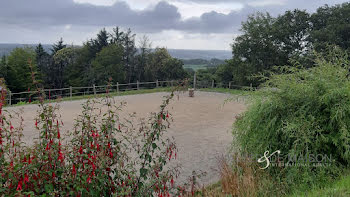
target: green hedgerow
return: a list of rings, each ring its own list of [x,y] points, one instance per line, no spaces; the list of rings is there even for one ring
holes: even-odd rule
[[[264,95],[256,99],[246,112],[239,117],[235,124],[233,133],[242,152],[252,155],[263,155],[265,151],[273,152],[277,150],[281,150],[281,159],[279,165],[271,166],[266,169],[276,180],[284,183],[290,188],[308,186],[322,183],[337,176],[342,169],[350,164],[350,95],[349,64],[347,55],[333,51],[330,56],[318,57],[313,68],[306,69],[301,66],[289,67],[278,67],[279,72],[270,74],[263,86],[258,92]],[[291,154],[296,160],[289,160]],[[315,159],[316,155],[320,156]]]

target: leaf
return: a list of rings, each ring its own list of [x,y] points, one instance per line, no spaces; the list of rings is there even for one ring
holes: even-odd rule
[[[140,176],[143,178],[145,178],[148,172],[148,170],[144,168],[141,168],[140,171]]]
[[[52,192],[54,188],[52,184],[47,184],[46,183],[45,188],[46,193],[51,193]]]
[[[155,149],[158,147],[155,143],[152,143],[152,148]]]

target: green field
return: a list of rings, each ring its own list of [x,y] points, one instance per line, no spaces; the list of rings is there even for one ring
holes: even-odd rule
[[[195,71],[202,69],[207,69],[207,65],[205,64],[196,65],[190,64],[186,64],[183,66],[185,69],[189,68],[193,69]]]

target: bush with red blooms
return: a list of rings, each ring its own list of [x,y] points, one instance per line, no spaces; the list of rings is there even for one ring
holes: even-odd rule
[[[178,166],[169,166],[169,161],[177,158],[177,149],[173,139],[168,138],[164,135],[171,122],[171,117],[167,109],[168,104],[174,96],[175,91],[165,98],[158,113],[154,113],[146,120],[138,120],[133,115],[122,121],[118,115],[125,103],[118,104],[107,94],[106,98],[89,100],[84,103],[82,112],[76,120],[74,127],[65,140],[61,132],[63,123],[58,112],[58,104],[44,104],[45,95],[36,81],[33,72],[32,76],[40,101],[38,113],[33,124],[38,132],[38,137],[33,145],[27,147],[21,140],[23,125],[23,120],[19,114],[15,116],[3,109],[5,101],[6,92],[2,90],[0,106],[0,194],[7,196],[35,196],[39,195],[54,196],[166,196],[182,195],[183,191],[179,190],[174,181],[178,174]]]

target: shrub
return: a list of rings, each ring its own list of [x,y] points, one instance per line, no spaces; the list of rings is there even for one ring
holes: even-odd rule
[[[64,140],[61,134],[61,128],[63,124],[58,113],[59,105],[44,104],[44,94],[36,82],[33,72],[32,77],[40,98],[39,110],[34,123],[39,136],[35,144],[29,147],[23,145],[21,138],[22,124],[23,120],[18,113],[18,120],[0,106],[0,194],[8,196],[35,195],[58,196],[152,196],[154,195],[165,196],[180,193],[174,181],[178,174],[178,167],[171,167],[167,165],[169,161],[177,157],[177,146],[171,138],[166,138],[164,135],[171,122],[171,116],[167,109],[168,104],[174,95],[174,91],[165,98],[159,112],[152,114],[149,119],[138,122],[132,116],[125,121],[121,120],[118,115],[124,103],[118,104],[107,94],[106,98],[89,100],[84,104],[82,113],[75,121],[75,125],[68,138]],[[4,102],[5,95],[3,90],[0,104]]]
[[[284,159],[289,155],[302,156],[311,159],[311,154],[321,154],[332,159],[331,165],[315,166],[310,159],[304,165],[295,165],[303,160],[283,160],[285,165],[271,166],[266,170],[278,181],[283,181],[288,187],[301,186],[308,187],[316,182],[321,183],[338,175],[341,169],[350,164],[350,79],[349,64],[347,55],[332,51],[331,57],[318,57],[313,68],[305,69],[301,66],[293,67],[278,67],[279,74],[270,73],[267,81],[259,91],[263,96],[250,105],[248,110],[239,117],[235,124],[233,133],[242,151],[250,155],[262,155],[266,151],[274,152],[279,149]]]

